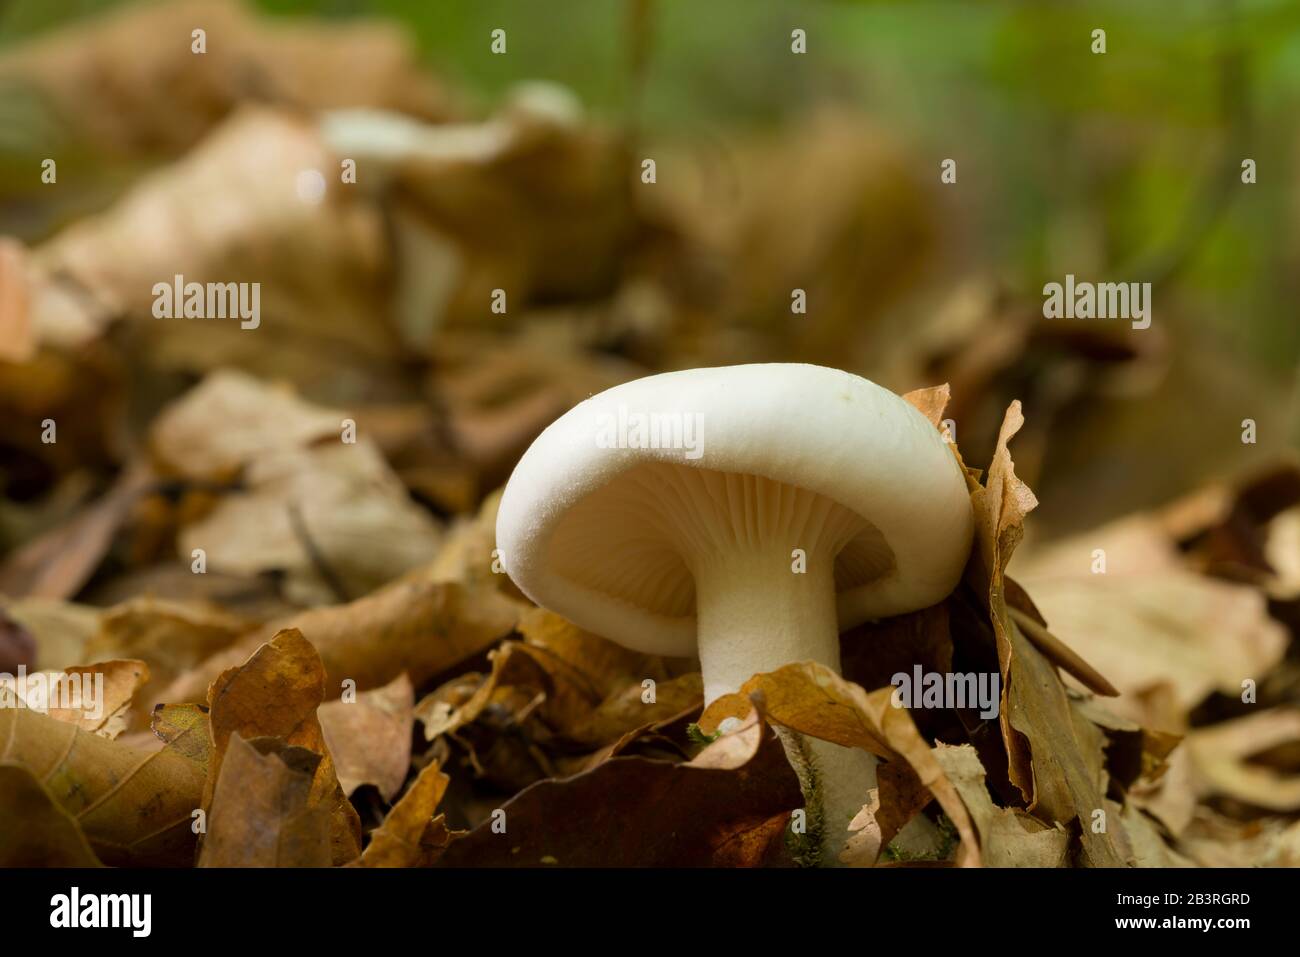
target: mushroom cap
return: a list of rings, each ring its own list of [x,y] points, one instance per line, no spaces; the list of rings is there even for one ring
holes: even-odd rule
[[[789,572],[792,549],[803,546],[789,516],[835,512],[855,523],[846,534],[840,518],[835,569],[839,629],[937,603],[955,587],[968,558],[974,522],[966,481],[955,455],[931,422],[906,400],[864,378],[839,370],[806,364],[771,363],[696,369],[650,376],[619,385],[580,403],[549,426],[520,459],[501,497],[496,535],[502,565],[521,590],[537,603],[628,648],[654,654],[693,655],[697,649],[693,579],[690,544],[698,545],[701,509],[736,542],[764,540]],[[665,439],[675,423],[686,429],[676,447],[611,447],[610,437],[645,446],[654,433],[636,430],[655,416]]]

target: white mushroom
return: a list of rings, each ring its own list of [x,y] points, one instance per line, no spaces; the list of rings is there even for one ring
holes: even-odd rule
[[[496,539],[505,569],[528,597],[592,631],[640,652],[700,656],[706,703],[736,690],[752,675],[799,661],[815,661],[840,672],[839,632],[867,620],[912,611],[940,601],[956,586],[969,553],[973,522],[967,488],[956,459],[931,423],[905,400],[865,379],[837,370],[802,364],[758,364],[667,373],[626,383],[582,402],[548,427],[523,456],[502,495]],[[823,862],[833,863],[848,836],[847,826],[875,785],[875,757],[823,741],[784,735],[785,745],[804,786],[810,826],[821,825]]]

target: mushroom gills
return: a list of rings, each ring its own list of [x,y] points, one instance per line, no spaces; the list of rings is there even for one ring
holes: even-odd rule
[[[697,578],[724,559],[742,552],[757,553],[783,576],[798,576],[799,550],[805,567],[832,562],[835,592],[851,590],[888,576],[895,569],[894,554],[880,532],[867,518],[821,494],[790,484],[751,474],[731,473],[668,462],[640,463],[584,497],[559,520],[547,545],[548,563],[557,574],[582,588],[607,595],[668,619],[694,619],[697,611]]]

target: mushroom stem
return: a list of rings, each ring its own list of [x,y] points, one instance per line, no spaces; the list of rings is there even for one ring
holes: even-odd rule
[[[694,569],[699,647],[706,705],[724,694],[736,692],[753,674],[773,671],[791,662],[814,661],[840,673],[840,653],[832,554],[809,553],[805,572],[794,572],[791,560],[767,547],[732,551],[708,561],[697,561]],[[809,835],[820,835],[820,863],[834,866],[849,835],[848,824],[868,801],[870,789],[876,786],[876,759],[871,753],[786,731],[780,736],[805,796]]]

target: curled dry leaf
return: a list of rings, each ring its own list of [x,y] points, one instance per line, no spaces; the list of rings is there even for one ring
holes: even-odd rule
[[[916,408],[937,428],[941,428],[943,413],[951,398],[951,390],[948,382],[941,385],[914,390],[905,394],[901,397]]]
[[[962,841],[957,861],[966,867],[979,865],[979,846],[967,811],[905,709],[893,704],[894,688],[885,688],[869,693],[817,663],[791,663],[771,673],[755,675],[737,693],[720,697],[706,709],[698,724],[707,733],[714,732],[725,718],[746,716],[756,706],[765,719],[796,732],[847,747],[861,748],[889,761],[907,765],[919,783],[933,795],[953,823]],[[863,794],[864,807],[870,803],[871,795]]]
[[[1085,854],[1093,866],[1121,866],[1122,856],[1110,832],[1098,833],[1089,825],[1093,811],[1102,808],[1106,785],[1102,777],[1104,734],[1086,719],[1076,717],[1056,668],[1025,635],[1008,611],[1005,572],[1014,550],[1024,536],[1024,518],[1038,503],[1032,491],[1016,476],[1008,445],[1025,421],[1018,402],[1013,402],[1004,419],[985,485],[971,490],[976,522],[976,552],[979,560],[968,566],[968,581],[987,610],[995,636],[1002,683],[999,720],[1008,760],[1008,779],[1019,791],[1028,808],[1047,821],[1067,825],[1079,819]]]
[[[295,628],[283,631],[253,654],[244,664],[224,672],[210,687],[208,698],[210,724],[213,747],[203,806],[211,809],[216,787],[222,780],[222,765],[233,735],[249,740],[270,736],[320,755],[310,776],[310,806],[323,808],[328,816],[331,858],[336,865],[355,859],[360,853],[360,820],[341,787],[316,712],[325,696],[326,674],[318,653]],[[295,768],[303,766],[291,761]]]
[[[430,867],[452,839],[443,816],[434,817],[434,813],[447,789],[450,779],[434,761],[425,767],[411,786],[389,813],[380,827],[373,832],[359,862],[361,867]]]
[[[422,700],[417,710],[430,740],[474,722],[490,706],[503,708],[521,722],[527,717],[542,722],[537,734],[546,739],[557,735],[572,744],[594,748],[610,744],[628,733],[702,703],[702,684],[697,673],[670,678],[663,659],[630,651],[579,628],[551,611],[532,609],[524,613],[518,626],[526,641],[506,643],[492,653],[493,671],[480,683],[454,679]]]
[[[996,807],[985,785],[985,771],[974,748],[968,745],[950,746],[939,744],[933,752],[936,759],[954,785],[970,814],[980,838],[982,861],[988,867],[1061,867],[1068,863],[1070,836],[1059,824],[1053,828],[1020,809]]]
[[[81,729],[110,739],[118,736],[127,728],[127,713],[140,689],[149,681],[150,672],[147,663],[137,660],[111,660],[88,665],[74,666],[59,672],[30,672],[23,682],[14,681],[13,694],[18,706],[38,711],[60,721],[71,723]]]

